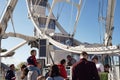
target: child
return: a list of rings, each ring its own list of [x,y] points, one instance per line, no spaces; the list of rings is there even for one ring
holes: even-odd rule
[[[32,56],[28,57],[27,61],[28,65],[28,70],[32,71],[36,70],[38,73],[39,76],[41,73],[40,69],[37,67],[37,61],[35,55],[36,57],[36,50],[31,50],[31,55]]]

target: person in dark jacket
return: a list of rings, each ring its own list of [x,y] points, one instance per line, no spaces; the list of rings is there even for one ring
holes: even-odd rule
[[[92,62],[87,60],[88,56],[89,55],[85,52],[82,52],[81,55],[82,57],[79,62],[78,62],[73,65],[72,72],[72,80],[100,80],[97,69],[95,65],[96,64]]]
[[[13,63],[12,65],[11,63],[10,68],[7,72],[5,76],[5,80],[15,80],[16,79],[15,74],[14,70],[15,72],[15,67]]]

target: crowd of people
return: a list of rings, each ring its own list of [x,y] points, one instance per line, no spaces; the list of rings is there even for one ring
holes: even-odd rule
[[[99,73],[100,72],[105,72],[109,73],[109,68],[110,68],[109,64],[105,64],[103,67],[103,64],[99,62],[98,56],[96,56],[96,55],[92,57],[91,61],[88,61],[88,55],[89,57],[88,53],[83,51],[80,56],[80,60],[78,61],[77,61],[70,55],[66,56],[67,60],[65,59],[60,59],[62,60],[58,63],[60,64],[55,64],[51,65],[49,72],[46,73],[46,75],[42,75],[42,70],[41,65],[38,61],[37,63],[36,54],[37,53],[36,50],[31,50],[30,54],[31,54],[27,59],[27,64],[25,64],[21,65],[20,72],[16,77],[15,71],[15,67],[14,64],[11,64],[9,67],[11,68],[6,72],[5,77],[5,79],[8,80],[69,80],[68,75],[66,70],[66,66],[72,66],[72,80],[100,80]],[[32,76],[33,77],[35,78],[33,79],[31,79],[31,75],[30,77],[31,73],[29,72],[34,72],[34,76]]]

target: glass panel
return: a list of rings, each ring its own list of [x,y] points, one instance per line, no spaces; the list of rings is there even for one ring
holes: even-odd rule
[[[32,3],[36,5],[40,5],[46,7],[48,0],[32,0]]]
[[[38,19],[40,28],[45,28],[46,20],[46,18],[40,18]],[[48,26],[48,29],[55,29],[55,20],[51,19]]]
[[[39,43],[40,47],[39,48],[39,57],[46,57],[46,39],[41,39]]]
[[[47,3],[48,0],[41,0],[41,1],[39,5],[46,7]]]

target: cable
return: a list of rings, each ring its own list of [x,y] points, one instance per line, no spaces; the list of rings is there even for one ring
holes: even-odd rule
[[[57,15],[57,20],[58,18],[58,12],[60,8],[60,4],[58,4]]]
[[[100,42],[101,44],[102,42],[102,32],[104,36],[104,32],[105,33],[104,31],[103,33],[104,29],[103,27],[105,27],[105,20],[103,14],[104,16],[104,0],[100,1],[102,0],[99,0],[98,3],[98,17],[99,29]],[[104,39],[103,40],[104,42]]]
[[[16,36],[15,27],[14,26],[13,17],[11,11],[11,7],[9,7],[9,12],[12,25],[15,36]]]
[[[100,4],[100,0],[98,2],[98,23],[100,20],[100,9],[101,11],[100,7],[101,8]]]
[[[101,12],[100,14],[101,10],[101,4],[100,0],[99,0],[98,5],[98,9],[99,7],[98,12],[98,20],[99,26],[99,30],[100,42],[101,44],[101,27],[100,29],[101,25]]]
[[[60,10],[60,5],[59,3],[57,14],[57,21],[61,15],[64,5],[63,3],[61,8]],[[58,13],[58,11],[59,11],[59,12]]]
[[[71,23],[72,21],[72,17],[73,13],[72,15],[73,9],[73,5],[72,3],[71,14],[69,24],[70,27],[72,27]],[[71,29],[70,34],[72,34],[71,31],[72,33],[72,28],[69,29]],[[73,0],[72,1],[73,3]]]
[[[38,4],[40,4],[41,0],[39,0]]]
[[[34,4],[36,5],[37,4],[37,0],[36,0]],[[40,1],[41,1],[42,0],[40,0]]]
[[[100,26],[101,28],[101,23],[99,21],[99,33],[100,39],[100,43],[102,43],[102,38],[101,34],[101,30]]]
[[[76,17],[76,22],[75,20],[73,31],[72,36],[73,38],[76,32],[78,21],[78,20],[80,17],[81,11],[82,13],[83,8],[85,8],[85,6],[86,0],[84,0],[84,2],[82,2],[82,0],[81,1],[79,4],[80,7],[77,8],[82,9],[78,11]],[[82,4],[83,3],[83,7],[81,6]]]

